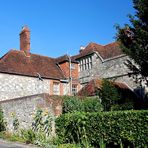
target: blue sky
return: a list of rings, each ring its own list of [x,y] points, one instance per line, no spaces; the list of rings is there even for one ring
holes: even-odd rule
[[[121,26],[126,23],[129,23],[129,18],[128,20],[127,14],[134,14],[132,0],[24,0],[0,0],[0,57],[11,49],[19,49],[19,34],[21,30],[22,26],[26,25],[30,28],[31,32],[31,52],[52,57],[57,57],[67,53],[71,55],[77,54],[81,45],[86,46],[91,42],[95,42],[99,44],[107,44],[114,41],[116,30],[114,27],[115,24],[120,24]]]

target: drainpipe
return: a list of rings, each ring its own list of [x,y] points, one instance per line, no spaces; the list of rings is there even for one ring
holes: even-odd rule
[[[70,91],[70,95],[72,95],[72,81],[71,68],[71,58],[68,54],[67,57],[68,55],[69,65],[69,80],[70,86],[69,87]]]

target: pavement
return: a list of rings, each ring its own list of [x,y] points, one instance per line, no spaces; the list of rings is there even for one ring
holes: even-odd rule
[[[12,142],[1,139],[0,140],[0,148],[40,148],[31,144],[25,144],[17,142]]]

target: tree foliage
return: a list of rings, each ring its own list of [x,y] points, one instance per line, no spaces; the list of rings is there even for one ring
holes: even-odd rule
[[[127,24],[122,28],[118,26],[117,27],[118,32],[117,35],[117,40],[121,43],[121,47],[123,50],[123,52],[129,56],[130,60],[127,60],[126,64],[129,68],[131,71],[130,75],[131,74],[136,82],[140,82],[142,81],[146,82],[147,87],[148,85],[148,0],[133,0],[134,7],[136,11],[135,12],[135,16],[129,15],[129,18],[131,23],[129,24]]]
[[[120,95],[119,95],[117,90],[114,86],[112,82],[108,81],[107,79],[103,79],[102,86],[99,92],[99,95],[101,99],[101,104],[103,105],[104,111],[110,111],[112,106],[116,104],[117,104],[118,100],[120,99]]]

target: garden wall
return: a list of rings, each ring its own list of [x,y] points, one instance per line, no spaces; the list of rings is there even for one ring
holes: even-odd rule
[[[44,112],[49,113],[53,119],[54,119],[55,117],[60,115],[62,111],[62,105],[61,107],[62,98],[61,100],[59,96],[50,96],[49,94],[43,93],[45,94],[40,94],[23,97],[9,100],[1,101],[0,104],[4,114],[4,120],[6,121],[7,125],[6,130],[12,132],[14,131],[14,127],[13,123],[15,119],[17,119],[19,124],[19,129],[28,129],[31,127],[35,114],[38,109],[42,109],[43,111]],[[52,131],[54,134],[55,130],[55,124],[54,120],[53,121],[52,124]]]

